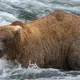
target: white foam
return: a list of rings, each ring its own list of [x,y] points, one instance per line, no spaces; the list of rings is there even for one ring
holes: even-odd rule
[[[14,16],[12,16],[14,15],[6,12],[1,12],[0,10],[0,25],[6,25],[10,23],[12,22],[10,21],[19,20]]]
[[[8,62],[4,59],[0,59],[0,69],[6,68],[5,67],[7,63]]]

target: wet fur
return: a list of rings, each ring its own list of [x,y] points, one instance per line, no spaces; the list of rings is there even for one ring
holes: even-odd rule
[[[56,12],[52,13],[49,15],[42,18],[29,23],[22,22],[20,21],[16,21],[9,25],[9,26],[14,26],[19,25],[23,28],[18,31],[14,32],[16,31],[11,32],[14,36],[12,40],[11,45],[4,45],[6,46],[5,50],[6,56],[7,54],[7,59],[13,60],[17,59],[20,62],[25,66],[28,66],[29,61],[30,61],[31,59],[32,63],[38,63],[36,64],[40,67],[43,67],[48,68],[48,67],[64,69],[73,69],[80,70],[80,38],[80,17],[72,14],[61,11],[54,11]],[[5,30],[2,31],[5,33]],[[8,28],[5,29],[7,30]],[[6,26],[7,27],[8,25]],[[12,29],[13,31],[13,28]]]

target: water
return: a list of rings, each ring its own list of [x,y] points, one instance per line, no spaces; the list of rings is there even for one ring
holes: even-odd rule
[[[74,13],[75,14],[80,15],[80,0],[0,0],[0,25],[6,25],[16,20],[28,21],[32,21],[39,18],[49,14],[50,13],[56,10],[64,10],[70,13]],[[35,68],[34,66],[30,67],[30,66],[26,69],[27,68],[22,68],[20,63],[16,62],[18,61],[13,62],[7,61],[4,59],[0,59],[0,80],[80,80],[80,71],[66,71],[55,69],[50,68],[46,69],[41,68],[37,67]]]
[[[80,79],[80,71],[66,71],[55,69],[50,68],[46,69],[40,68],[38,67],[34,68],[34,64],[31,68],[30,66],[26,69],[27,68],[22,68],[20,63],[16,62],[18,61],[13,62],[7,61],[3,59],[1,59],[0,62],[0,80],[80,80],[79,77]]]

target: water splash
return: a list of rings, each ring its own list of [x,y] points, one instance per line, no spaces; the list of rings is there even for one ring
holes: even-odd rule
[[[70,80],[74,80],[78,78],[80,77],[78,76],[80,73],[79,71],[74,72],[76,71],[69,71],[71,72],[67,71],[69,72],[65,71],[66,72],[62,71],[61,71],[57,69],[47,68],[49,69],[39,68],[36,63],[32,63],[30,60],[29,63],[28,68],[24,68],[20,66],[22,65],[17,61],[15,60],[14,62],[5,60],[4,56],[1,60],[0,58],[0,66],[1,64],[0,69],[0,80],[30,80],[28,79],[32,80],[30,79],[35,80],[65,80],[69,79]],[[74,79],[73,78],[74,76]]]
[[[39,68],[36,63],[31,63],[31,59],[29,62],[28,68],[32,68],[37,69]]]
[[[14,62],[8,61],[4,59],[0,59],[0,66],[1,64],[0,69],[0,80],[30,80],[28,79],[32,80],[30,79],[35,80],[65,80],[63,79],[67,80],[69,77],[69,79],[72,78],[72,80],[74,76],[74,78],[78,75],[79,75],[80,72],[76,72],[79,73],[75,76],[72,74],[75,73],[74,71],[70,72],[64,72],[57,69],[47,68],[49,69],[39,68],[36,63],[32,63],[30,60],[29,63],[28,68],[24,68],[20,66],[22,65],[17,61]]]

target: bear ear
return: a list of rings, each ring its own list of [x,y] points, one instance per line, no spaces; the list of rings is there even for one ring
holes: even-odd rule
[[[15,25],[17,26],[14,26],[14,30],[17,31],[19,31],[23,28],[19,25]]]
[[[22,27],[23,29],[25,25],[25,22],[19,21],[13,21],[15,22],[11,23],[11,25],[16,26],[18,25]]]

